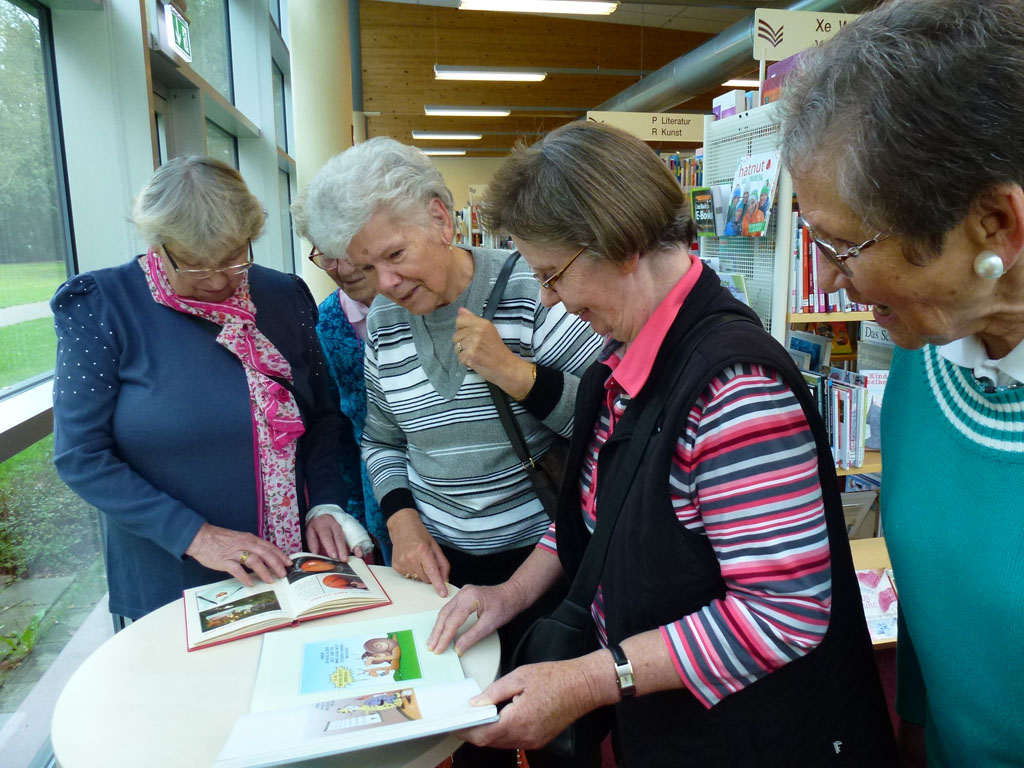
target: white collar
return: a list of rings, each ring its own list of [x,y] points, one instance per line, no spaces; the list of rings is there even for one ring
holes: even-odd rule
[[[990,358],[984,345],[977,336],[968,336],[937,348],[938,353],[944,358],[957,365],[972,369],[976,378],[987,380],[997,386],[1009,386],[1015,384],[1024,383],[1024,341],[1018,344],[1009,354],[998,360]]]

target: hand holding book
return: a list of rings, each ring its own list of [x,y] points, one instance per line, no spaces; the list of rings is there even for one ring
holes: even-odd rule
[[[346,562],[307,553],[297,553],[291,556],[285,576],[268,584],[257,581],[249,587],[238,579],[231,579],[187,590],[183,594],[188,649],[192,650],[298,623],[310,619],[389,604],[390,600],[364,561],[352,557]]]

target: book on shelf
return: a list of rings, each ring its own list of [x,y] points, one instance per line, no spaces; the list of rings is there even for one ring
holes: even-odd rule
[[[897,640],[898,597],[895,582],[890,569],[882,568],[874,569],[858,569],[856,573],[860,588],[863,607],[870,636],[873,643]]]
[[[439,612],[430,611],[335,625],[307,625],[292,631],[264,636],[250,713],[241,715],[215,764],[219,768],[275,765],[409,740],[490,722],[498,719],[495,706],[469,706],[469,699],[481,691],[474,680],[467,679],[452,645],[439,655],[428,650],[425,644]]]
[[[880,370],[860,369],[860,373],[866,377],[867,394],[866,415],[866,427],[864,443],[867,450],[881,450],[881,409],[889,371],[885,369]]]
[[[837,321],[815,323],[808,326],[807,331],[829,339],[831,343],[831,356],[854,354],[854,349],[847,322]]]
[[[692,187],[689,194],[690,200],[691,217],[697,229],[697,237],[712,237],[717,235],[718,231],[716,221],[712,191],[711,187]]]
[[[750,305],[745,276],[741,273],[723,273],[719,275],[722,286],[726,288],[732,295],[735,298],[747,305]]]
[[[867,407],[868,403],[867,378],[862,374],[830,366],[823,366],[821,372],[829,378],[829,384],[838,394],[840,401],[839,410],[834,427],[838,430],[837,463],[841,468],[846,469],[862,466],[864,460]]]
[[[777,101],[781,96],[784,85],[789,76],[796,70],[800,59],[804,52],[802,51],[787,58],[773,63],[767,66],[764,80],[761,85],[761,95],[762,105]]]
[[[892,347],[894,344],[887,330],[877,323],[871,320],[865,320],[860,323],[859,341],[872,343]]]
[[[741,156],[738,160],[731,187],[732,191],[731,195],[734,199],[738,189],[740,200],[736,208],[729,207],[734,211],[734,217],[727,222],[724,236],[741,236],[758,237],[767,235],[769,221],[779,173],[779,154],[776,150]],[[737,223],[739,207],[743,209],[742,217]]]
[[[792,349],[805,352],[810,355],[810,365],[806,370],[817,371],[824,365],[828,365],[830,361],[831,349],[831,343],[829,339],[823,336],[803,331],[787,329],[786,342],[786,347]]]
[[[717,120],[726,118],[747,110],[746,92],[742,90],[733,90],[712,98],[712,113]]]
[[[284,577],[268,584],[257,579],[251,588],[234,578],[183,591],[187,648],[191,651],[261,633],[313,619],[390,604],[390,598],[362,559],[352,557],[346,562],[308,553],[295,553]]]
[[[863,372],[881,370],[886,370],[890,369],[893,350],[893,346],[888,344],[881,344],[865,341],[859,341],[857,345],[857,370]]]

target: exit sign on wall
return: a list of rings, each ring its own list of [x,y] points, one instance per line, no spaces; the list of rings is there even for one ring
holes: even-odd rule
[[[192,60],[189,31],[189,24],[181,14],[169,3],[164,5],[165,19],[165,29],[169,46],[179,56],[189,62]]]

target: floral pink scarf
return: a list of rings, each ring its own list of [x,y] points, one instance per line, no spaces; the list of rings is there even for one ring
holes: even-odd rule
[[[295,399],[289,390],[269,377],[292,379],[290,364],[255,325],[256,308],[250,295],[247,275],[233,295],[223,302],[207,302],[180,297],[173,291],[167,278],[162,259],[151,249],[141,265],[154,301],[177,311],[205,319],[222,326],[216,341],[239,359],[243,366],[248,386],[254,429],[254,454],[258,501],[258,527],[261,537],[277,546],[288,555],[301,550],[301,537],[295,479],[297,439],[303,434],[304,428]]]

